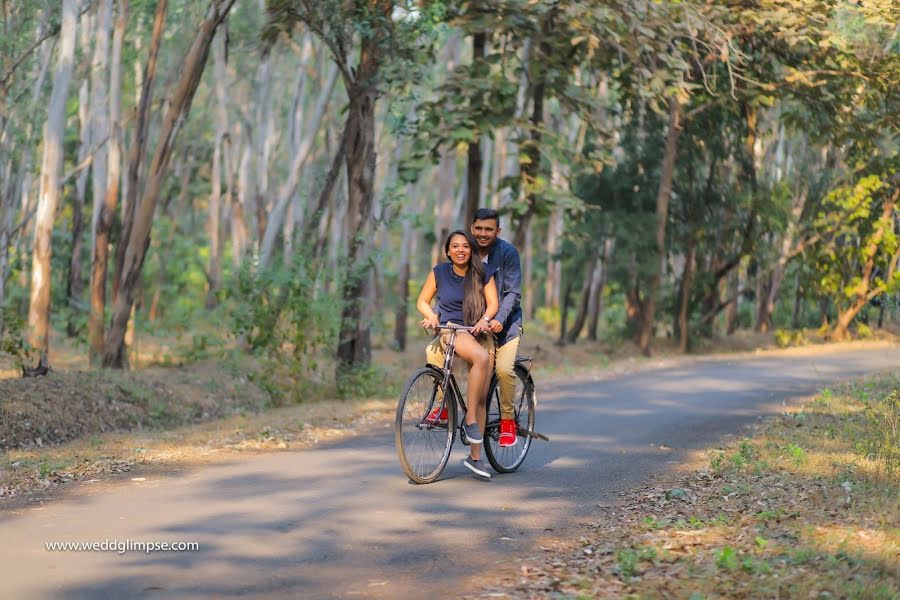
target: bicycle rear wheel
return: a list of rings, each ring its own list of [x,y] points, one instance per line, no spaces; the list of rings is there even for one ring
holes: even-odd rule
[[[515,420],[519,431],[514,445],[507,447],[499,446],[500,428],[500,405],[499,384],[495,377],[490,388],[484,450],[487,458],[492,467],[499,473],[509,473],[518,469],[523,462],[530,448],[533,438],[527,435],[522,435],[522,430],[534,431],[536,405],[533,382],[528,371],[524,366],[517,364],[514,369],[516,377],[516,385],[513,400]]]
[[[456,402],[451,390],[442,395],[442,374],[433,368],[423,368],[416,372],[409,380],[400,398],[397,409],[395,423],[395,440],[400,463],[405,473],[413,482],[423,484],[430,483],[438,479],[446,465],[450,455],[455,432],[456,412]],[[448,419],[431,422],[425,420],[437,409],[440,414],[442,406],[447,410]]]

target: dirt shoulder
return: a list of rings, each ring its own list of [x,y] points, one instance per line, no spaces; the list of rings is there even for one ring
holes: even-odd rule
[[[697,454],[682,474],[662,478],[625,494],[614,506],[598,506],[596,517],[564,538],[547,536],[532,554],[504,565],[493,583],[470,598],[868,598],[889,600],[900,597],[900,388],[900,369],[823,391],[806,402],[755,426],[752,434],[720,448]]]

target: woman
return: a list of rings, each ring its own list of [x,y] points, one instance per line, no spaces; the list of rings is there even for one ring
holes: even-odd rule
[[[433,329],[449,323],[474,327],[472,332],[457,332],[455,353],[469,364],[468,389],[468,407],[464,432],[470,443],[470,455],[462,464],[481,477],[491,478],[481,459],[481,447],[486,419],[486,393],[493,367],[494,337],[489,324],[499,308],[496,286],[493,278],[480,260],[473,260],[473,249],[478,246],[469,232],[458,230],[450,234],[445,244],[445,253],[450,261],[436,265],[429,274],[418,297],[417,308],[424,318],[420,323],[423,327]],[[426,352],[429,363],[441,368],[444,360],[446,334],[437,336],[427,347]],[[439,414],[437,407],[428,418],[434,421],[447,418],[446,409]],[[436,295],[437,302],[433,310],[431,304]]]

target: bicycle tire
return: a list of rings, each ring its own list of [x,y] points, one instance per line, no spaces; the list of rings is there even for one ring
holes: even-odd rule
[[[499,382],[493,377],[489,393],[489,400],[484,449],[487,459],[497,473],[510,473],[516,471],[524,461],[533,441],[531,436],[517,435],[516,442],[512,447],[499,447],[500,425],[500,407]],[[533,381],[527,369],[519,363],[513,368],[516,376],[516,386],[514,400],[515,419],[519,430],[534,431],[536,405]]]
[[[399,400],[395,420],[395,441],[400,465],[411,481],[420,484],[432,483],[439,478],[449,459],[455,434],[456,412],[456,401],[451,392],[444,394],[444,403],[448,412],[447,424],[426,424],[425,419],[435,407],[440,405],[437,393],[440,389],[444,374],[433,368],[427,367],[419,370],[410,377]]]

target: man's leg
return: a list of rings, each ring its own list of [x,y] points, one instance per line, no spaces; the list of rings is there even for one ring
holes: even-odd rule
[[[520,339],[520,335],[496,349],[495,368],[499,383],[501,419],[514,419],[514,400],[516,377],[514,370],[515,361]]]

